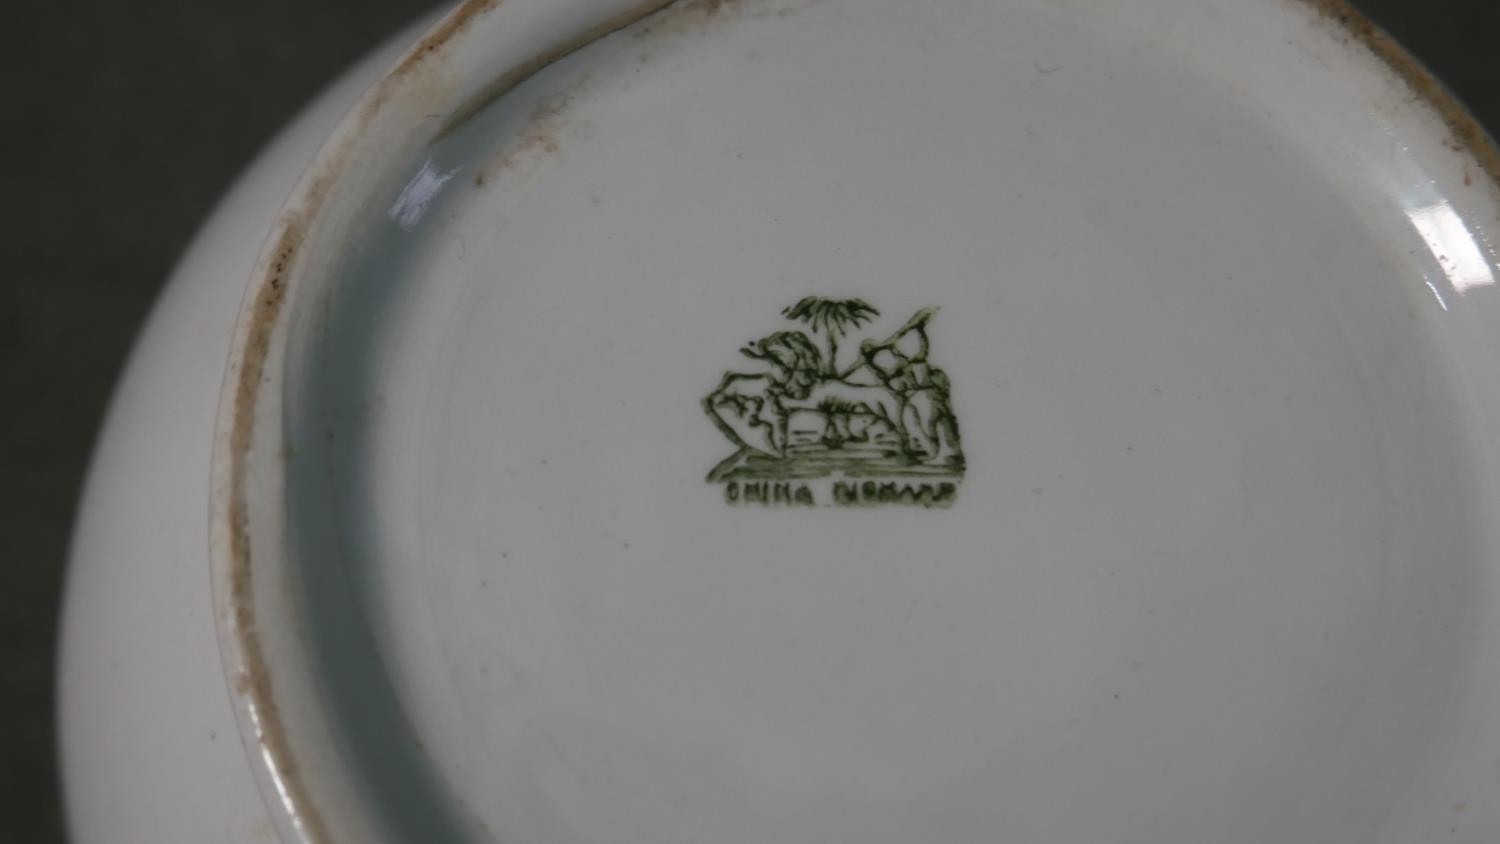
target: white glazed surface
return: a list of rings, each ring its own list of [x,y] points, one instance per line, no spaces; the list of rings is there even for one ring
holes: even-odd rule
[[[663,842],[863,841],[1183,842],[1382,841],[1422,812],[1395,811],[1454,712],[1454,687],[1482,665],[1476,639],[1489,563],[1483,486],[1460,392],[1436,339],[1446,317],[1420,271],[1433,261],[1396,197],[1295,136],[1319,100],[1283,101],[1226,64],[1205,69],[1169,36],[1155,48],[1150,3],[1116,19],[1080,3],[768,2],[633,27],[557,64],[428,151],[325,297],[292,300],[285,418],[291,551],[319,615],[351,592],[435,779],[502,841]],[[734,508],[701,476],[732,449],[696,407],[726,369],[749,370],[739,345],[785,324],[778,311],[807,294],[863,297],[885,312],[869,333],[886,335],[920,307],[937,304],[932,356],[951,376],[970,469],[951,510],[762,510]],[[1458,792],[1439,814],[1468,830],[1484,799]],[[1307,26],[1279,8],[1223,28]]]
[[[1362,46],[1294,2],[942,2],[702,2],[597,43],[541,73],[434,146],[423,139],[478,75],[507,65],[528,32],[564,37],[619,5],[507,4],[472,21],[429,75],[395,91],[308,238],[275,332],[250,453],[251,582],[268,683],[240,683],[237,703],[256,730],[270,701],[283,733],[249,738],[285,832],[341,840],[752,841],[1487,842],[1500,832],[1500,617],[1495,613],[1497,408],[1492,187],[1429,110]],[[871,299],[891,322],[935,304],[934,357],[951,373],[970,468],[949,510],[735,510],[702,477],[726,449],[696,404],[788,302],[813,292]]]
[[[246,279],[273,221],[304,168],[358,97],[429,24],[415,24],[363,60],[303,111],[243,175],[202,228],[161,295],[125,370],[94,456],[70,555],[59,672],[61,751],[69,836],[76,844],[265,844],[279,840],[238,737],[218,651],[206,551],[211,444],[218,392]]]
[[[761,2],[680,6],[558,62],[434,145],[403,114],[452,107],[472,65],[503,67],[503,11],[459,35],[442,85],[392,91],[395,115],[367,114],[333,198],[302,211],[316,226],[276,278],[291,289],[270,342],[245,469],[223,462],[226,489],[245,489],[257,655],[242,667],[250,723],[277,763],[267,775],[308,838],[685,842],[790,840],[1131,842],[1493,840],[1496,767],[1494,671],[1491,416],[1495,343],[1463,320],[1490,318],[1493,195],[1394,77],[1329,24],[1282,3],[901,3]],[[807,293],[865,297],[894,319],[936,304],[935,359],[952,374],[970,467],[957,505],[944,510],[736,510],[702,477],[726,446],[696,408],[745,339],[774,329],[776,311]],[[231,392],[228,425],[248,411]]]

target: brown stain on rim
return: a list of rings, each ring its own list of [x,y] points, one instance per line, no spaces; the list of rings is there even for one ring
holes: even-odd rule
[[[1500,191],[1500,150],[1489,133],[1458,98],[1420,61],[1377,24],[1345,0],[1292,0],[1309,8],[1326,20],[1338,26],[1353,39],[1359,42],[1403,81],[1417,99],[1425,102],[1435,111],[1451,136],[1447,147],[1456,152],[1468,152],[1496,189]],[[1472,179],[1466,175],[1465,185],[1472,184]]]
[[[247,486],[248,458],[254,439],[256,403],[277,322],[284,305],[291,277],[313,221],[321,211],[345,167],[357,139],[400,87],[407,84],[422,64],[481,15],[497,6],[500,0],[467,0],[407,53],[394,70],[382,78],[355,113],[355,125],[329,154],[299,192],[300,202],[279,219],[272,246],[262,259],[264,270],[245,318],[247,325],[241,339],[239,367],[233,389],[229,443],[229,472],[227,508],[229,609],[234,625],[234,637],[242,665],[233,678],[233,692],[251,702],[257,741],[265,751],[295,828],[310,842],[329,844],[334,840],[316,804],[308,792],[290,744],[277,702],[268,662],[256,626]]]
[[[500,75],[452,111],[443,122],[432,141],[441,140],[490,103],[501,97],[544,68],[570,55],[585,46],[625,28],[678,2],[694,2],[694,0],[642,0],[642,2],[571,39]]]
[[[388,78],[398,78],[410,73],[414,68],[440,49],[457,34],[467,28],[473,20],[497,7],[502,0],[469,0],[442,20],[411,49],[390,74]]]
[[[746,5],[746,0],[679,0],[640,28],[634,37],[641,39],[660,34],[676,34],[686,31],[695,25],[716,17],[722,13]]]
[[[563,117],[575,96],[575,92],[570,90],[543,99],[536,104],[527,118],[518,140],[503,150],[487,165],[476,172],[472,180],[476,186],[483,186],[503,172],[513,168],[528,154],[538,151],[546,153],[557,152],[561,147],[560,134],[564,127]]]
[[[299,191],[297,204],[283,214],[272,233],[274,246],[265,252],[254,299],[241,319],[247,321],[239,341],[237,377],[234,382],[228,448],[228,494],[225,518],[228,536],[228,599],[238,657],[242,662],[231,683],[233,693],[250,700],[258,742],[266,755],[294,825],[310,843],[331,844],[334,840],[303,781],[277,705],[267,659],[256,628],[247,489],[249,452],[253,448],[256,404],[274,334],[292,276],[311,227],[337,183],[357,140],[398,90],[413,83],[419,69],[480,17],[498,6],[501,0],[466,0],[407,52],[396,68],[380,80],[352,115],[354,123]],[[488,102],[502,95],[540,70],[587,45],[669,5],[676,0],[646,0],[641,4],[570,40],[541,53],[498,78],[454,112],[436,134],[441,137]]]
[[[361,131],[381,109],[397,89],[417,75],[431,59],[435,57],[446,43],[463,31],[477,18],[499,6],[503,0],[468,0],[442,19],[412,47],[407,52],[393,69],[376,83],[371,93],[358,108]]]
[[[747,18],[785,17],[815,0],[803,0],[799,6],[785,6],[756,11],[749,8],[755,0],[648,0],[640,5],[584,34],[575,45],[565,49],[559,59],[582,46],[634,26],[633,37],[638,40],[679,35],[735,12]],[[485,166],[476,172],[472,180],[475,186],[484,186],[534,152],[555,153],[561,148],[566,113],[588,84],[586,77],[568,89],[542,99],[525,119],[517,140],[502,150]],[[442,137],[520,82],[508,73],[469,100],[446,119],[438,137]],[[516,75],[527,78],[540,68],[518,68]],[[638,61],[647,60],[644,53]]]
[[[253,701],[258,742],[265,749],[292,810],[292,821],[312,843],[330,844],[333,840],[302,779],[276,703],[267,661],[255,628],[247,490],[248,457],[253,443],[256,401],[290,278],[312,222],[321,211],[352,150],[353,143],[399,88],[408,83],[417,69],[484,14],[499,6],[502,0],[467,0],[407,52],[398,65],[376,85],[356,113],[357,123],[300,192],[301,204],[280,218],[257,291],[247,314],[231,411],[227,518],[229,553],[228,589],[236,643],[244,664],[233,677],[232,691]],[[1314,10],[1363,44],[1439,115],[1453,139],[1452,149],[1469,152],[1494,186],[1500,189],[1500,149],[1466,107],[1420,62],[1376,24],[1344,0],[1292,0]],[[639,5],[505,73],[453,111],[438,131],[434,141],[541,69],[595,41],[679,2],[683,13],[710,16],[740,0],[645,0]]]
[[[645,22],[634,34],[635,39],[642,40],[655,36],[676,35],[684,33],[717,19],[727,17],[731,11],[744,18],[787,17],[817,0],[800,0],[793,4],[780,4],[754,0],[677,0]]]
[[[250,310],[250,327],[244,339],[243,358],[235,387],[233,423],[230,434],[231,474],[228,508],[230,565],[229,572],[230,606],[243,665],[234,676],[234,693],[252,700],[257,741],[267,749],[274,760],[274,774],[290,800],[297,806],[292,822],[313,842],[332,841],[321,815],[306,793],[294,755],[288,752],[285,731],[275,699],[267,662],[255,625],[254,591],[251,582],[251,552],[246,484],[247,456],[253,443],[255,399],[262,380],[276,321],[286,297],[289,275],[307,230],[307,212],[294,212],[284,217],[270,259],[270,264]],[[332,184],[321,176],[310,185],[309,204],[316,208]]]

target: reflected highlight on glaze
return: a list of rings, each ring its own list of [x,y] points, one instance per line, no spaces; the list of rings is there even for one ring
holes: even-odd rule
[[[454,177],[460,168],[455,168],[445,173],[438,172],[430,158],[422,166],[421,170],[409,181],[387,212],[388,216],[406,230],[410,230],[418,224],[431,203],[446,183]]]
[[[303,839],[308,839],[308,831],[304,820],[285,783],[282,771],[270,747],[265,740],[262,720],[258,706],[254,700],[248,700],[247,711],[269,780],[296,833]]]
[[[1462,294],[1475,287],[1494,285],[1495,281],[1494,273],[1485,252],[1461,217],[1448,202],[1441,202],[1408,211],[1410,220],[1429,248],[1456,293]]]

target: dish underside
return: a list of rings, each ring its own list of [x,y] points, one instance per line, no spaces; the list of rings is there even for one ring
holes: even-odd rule
[[[1484,795],[1500,787],[1493,577],[1493,200],[1488,182],[1398,75],[1304,4],[1143,3],[751,1],[671,5],[550,64],[435,139],[358,218],[341,261],[290,296],[279,381],[284,539],[271,559],[288,574],[286,615],[315,677],[283,711],[323,732],[292,747],[352,797],[340,809],[399,840],[595,842],[1195,842],[1480,840],[1500,826]]]

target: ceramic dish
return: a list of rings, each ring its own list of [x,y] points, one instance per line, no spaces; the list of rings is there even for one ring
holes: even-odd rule
[[[1406,56],[1340,4],[1268,0],[729,0],[513,2],[465,4],[418,42],[337,129],[287,205],[252,278],[233,343],[216,432],[211,523],[216,605],[226,674],[255,775],[285,841],[790,842],[1494,842],[1500,826],[1500,593],[1496,592],[1500,302],[1494,289],[1498,158],[1481,131]]]
[[[437,19],[436,13],[393,36],[321,93],[261,152],[202,225],[155,304],[122,376],[95,450],[71,548],[59,656],[59,743],[68,839],[76,844],[274,844],[280,840],[240,742],[219,653],[207,552],[210,460],[220,387],[247,276],[297,179],[353,105]]]

